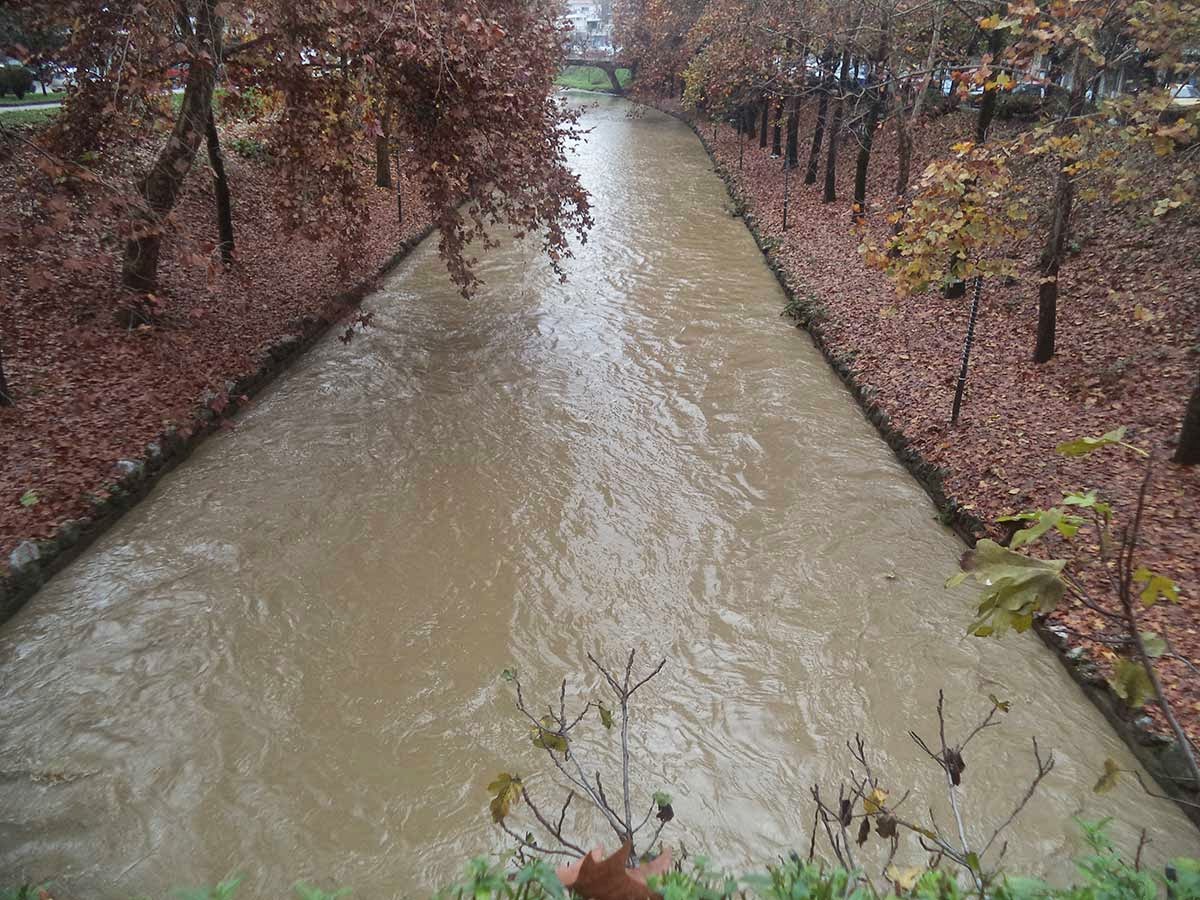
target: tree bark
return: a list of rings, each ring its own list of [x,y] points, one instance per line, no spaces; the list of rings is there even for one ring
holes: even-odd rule
[[[930,84],[933,73],[934,63],[939,48],[944,17],[944,5],[939,2],[935,9],[931,39],[925,62],[925,72],[916,95],[911,115],[914,123],[919,119]],[[939,79],[939,92],[943,83]],[[911,142],[908,148],[911,155]]]
[[[390,98],[385,105],[381,121],[381,135],[377,136],[375,140],[376,172],[376,182],[378,187],[387,188],[392,187],[390,153],[390,130],[392,107]]]
[[[163,220],[174,207],[185,179],[192,167],[210,115],[215,79],[215,63],[219,59],[223,20],[214,14],[214,0],[199,0],[196,11],[191,58],[181,106],[172,133],[140,187],[145,208],[136,213],[133,225],[134,235],[126,243],[123,265],[123,284],[127,289],[138,292],[156,291]]]
[[[4,366],[3,348],[0,344],[0,407],[5,406],[12,406],[14,402],[9,389],[7,382]]]
[[[1067,240],[1074,197],[1074,184],[1071,175],[1065,170],[1070,160],[1061,159],[1056,177],[1052,211],[1052,223],[1040,259],[1039,312],[1034,357],[1035,363],[1045,363],[1053,357],[1055,350],[1057,303],[1059,293],[1058,280]],[[1066,119],[1060,122],[1057,131],[1063,135],[1071,130],[1070,122],[1083,112],[1086,96],[1085,90],[1087,66],[1081,53],[1077,53],[1074,67],[1070,100]]]
[[[907,116],[900,112],[897,116],[897,145],[898,167],[897,180],[895,189],[897,196],[905,195],[911,175],[911,168],[913,149],[913,140],[909,125]]]
[[[829,136],[826,163],[823,202],[827,203],[836,201],[836,160],[840,133],[844,113],[845,99],[850,67],[850,55],[848,50],[843,50],[838,90],[838,96],[835,102]]]
[[[773,125],[772,146],[772,157],[779,158],[782,154],[782,121],[784,113],[784,108],[783,99],[779,98],[777,102],[775,120]]]
[[[764,93],[762,100],[762,109],[760,130],[759,137],[759,145],[760,149],[766,149],[768,142],[770,100],[768,96]]]
[[[809,185],[815,184],[819,168],[820,150],[824,137],[828,115],[829,97],[832,92],[834,65],[832,47],[826,51],[823,60],[823,75],[819,93],[817,117],[804,182]]]
[[[1195,465],[1200,463],[1200,380],[1193,391],[1187,406],[1180,433],[1178,446],[1172,460],[1182,465]],[[0,370],[0,390],[3,390],[3,374]]]
[[[874,58],[868,61],[866,90],[872,98],[864,124],[863,134],[856,162],[854,200],[856,217],[863,217],[866,213],[866,195],[868,171],[875,133],[887,98],[886,79],[884,73],[889,51],[890,16],[885,11],[879,44]]]
[[[398,225],[403,227],[404,218],[403,197],[402,193],[403,177],[401,169],[400,156],[396,155],[395,159],[396,165],[396,175],[395,186],[397,206]]]
[[[210,105],[208,120],[206,124],[206,139],[208,156],[214,176],[214,190],[216,205],[220,252],[223,263],[231,264],[233,260],[234,238],[231,205],[231,194],[215,121],[215,114]]]
[[[788,105],[786,133],[787,131],[785,166],[790,169],[798,166],[798,140],[799,118],[799,99],[796,95],[789,99]]]
[[[982,144],[986,141],[987,133],[994,118],[998,92],[994,87],[984,91],[976,124],[975,143]],[[997,62],[1004,47],[1004,34],[1000,29],[995,29],[990,32],[988,42],[988,49],[993,65]]]

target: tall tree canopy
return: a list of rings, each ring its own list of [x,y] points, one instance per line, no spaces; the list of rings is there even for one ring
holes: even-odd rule
[[[467,292],[474,282],[466,245],[494,222],[542,235],[544,248],[556,267],[569,250],[569,235],[584,237],[590,224],[586,194],[566,164],[565,149],[575,130],[575,118],[551,97],[564,39],[555,0],[224,0],[15,0],[18,14],[66,36],[57,61],[76,75],[58,124],[44,137],[46,148],[68,164],[101,165],[106,155],[146,137],[148,120],[174,117],[168,134],[154,133],[160,143],[126,209],[124,282],[134,292],[154,292],[157,283],[158,249],[170,213],[211,123],[214,97],[255,105],[291,191],[287,223],[308,233],[344,235],[338,246],[348,260],[353,256],[356,230],[365,227],[369,180],[364,180],[363,155],[383,132],[405,152],[406,168],[415,174],[441,233],[441,249],[453,277]],[[184,90],[176,112],[167,101],[180,84]]]

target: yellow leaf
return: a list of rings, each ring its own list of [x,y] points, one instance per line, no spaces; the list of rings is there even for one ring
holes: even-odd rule
[[[863,801],[864,811],[869,815],[877,814],[882,811],[886,803],[888,796],[888,792],[876,787],[869,794],[864,797]]]
[[[1104,794],[1110,792],[1117,784],[1121,770],[1115,761],[1111,758],[1106,758],[1104,762],[1104,772],[1093,787],[1093,791],[1098,794]]]
[[[520,777],[515,777],[507,773],[501,773],[487,788],[488,792],[494,795],[490,804],[491,813],[494,822],[499,823],[507,816],[513,806],[520,798],[523,787]]]
[[[921,867],[898,867],[891,863],[884,872],[885,877],[892,881],[898,893],[908,893],[913,889],[925,870]]]

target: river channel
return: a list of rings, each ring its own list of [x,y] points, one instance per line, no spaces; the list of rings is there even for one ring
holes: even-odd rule
[[[629,118],[627,103],[596,97],[574,161],[594,199],[596,227],[560,284],[529,243],[507,241],[480,261],[486,286],[468,302],[450,284],[432,241],[420,247],[369,301],[376,325],[348,345],[327,339],[274,385],[231,431],[213,438],[0,630],[0,884],[50,879],[59,897],[130,898],[245,874],[244,897],[284,897],[294,880],[354,887],[356,898],[415,896],[454,877],[468,856],[505,846],[488,819],[486,785],[500,770],[531,774],[546,797],[554,788],[500,672],[515,665],[531,698],[556,699],[559,678],[572,675],[569,697],[601,696],[585,654],[669,661],[635,706],[633,782],[643,799],[659,787],[672,792],[677,819],[663,837],[739,868],[808,846],[813,781],[834,786],[849,767],[844,742],[860,731],[889,787],[914,790],[910,814],[943,804],[944,784],[907,733],[936,737],[935,696],[945,688],[952,735],[975,723],[995,695],[1014,704],[1003,723],[972,742],[964,781],[969,830],[985,839],[1023,792],[1032,772],[1031,736],[1058,764],[1020,820],[1006,858],[1063,880],[1082,844],[1071,818],[1113,816],[1119,840],[1149,829],[1151,861],[1198,848],[1197,834],[1173,805],[1144,796],[1129,778],[1109,796],[1090,792],[1106,756],[1134,769],[1132,757],[1042,644],[1026,636],[991,642],[965,637],[971,596],[942,588],[962,550],[809,341],[778,316],[785,299],[690,130],[658,112]],[[586,739],[608,763],[613,739],[594,721]],[[900,861],[922,858],[907,841]]]

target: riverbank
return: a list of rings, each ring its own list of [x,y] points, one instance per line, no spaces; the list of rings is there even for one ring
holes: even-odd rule
[[[1196,596],[1200,577],[1200,471],[1167,462],[1195,377],[1200,309],[1175,299],[1195,297],[1200,286],[1200,261],[1170,260],[1143,234],[1121,233],[1118,223],[1082,216],[1074,237],[1078,246],[1065,274],[1058,357],[1041,367],[1030,361],[1036,317],[1036,277],[1031,253],[1018,278],[1010,285],[990,286],[980,316],[963,421],[956,429],[947,424],[969,304],[935,293],[900,300],[883,275],[862,263],[851,215],[854,144],[847,142],[838,179],[838,203],[822,204],[819,187],[790,180],[788,230],[783,230],[784,175],[779,161],[729,128],[687,114],[674,99],[654,104],[691,125],[708,150],[757,241],[792,301],[788,306],[856,396],[867,415],[934,499],[945,518],[966,541],[1007,535],[995,518],[1059,502],[1065,491],[1095,488],[1127,510],[1135,503],[1144,469],[1116,456],[1067,461],[1053,450],[1061,441],[1127,424],[1133,442],[1154,450],[1157,458],[1139,559],[1180,583],[1180,604],[1145,611],[1145,628],[1167,632],[1181,660],[1159,660],[1165,687],[1193,740],[1200,736],[1200,687],[1189,665],[1200,665]],[[1110,650],[1104,622],[1077,602],[1053,614],[1038,631],[1156,777],[1178,770],[1158,709],[1133,717],[1108,688]],[[895,133],[882,132],[871,161],[868,201],[875,240],[884,240],[895,204]],[[926,121],[916,132],[915,172],[930,159],[928,150],[971,135],[969,112]],[[1086,588],[1104,591],[1105,574],[1096,566],[1081,573]],[[1196,240],[1195,227],[1174,223],[1173,247]],[[804,148],[813,123],[806,116],[800,124]],[[1169,285],[1158,276],[1169,266],[1172,273]],[[1199,822],[1195,807],[1184,810]]]
[[[15,404],[0,410],[0,622],[13,612],[50,575],[75,556],[210,432],[224,426],[280,370],[334,324],[344,321],[375,282],[428,232],[428,219],[416,188],[406,180],[401,189],[405,217],[398,223],[395,190],[374,191],[366,239],[349,271],[338,272],[335,240],[310,240],[283,228],[282,180],[267,158],[246,158],[227,151],[226,162],[233,198],[237,261],[226,271],[214,259],[216,236],[212,179],[199,163],[187,182],[162,259],[161,315],[157,323],[131,329],[118,325],[115,314],[123,301],[112,233],[117,225],[98,202],[86,200],[34,234],[9,227],[0,237],[0,265],[7,273],[2,295],[4,363]],[[0,187],[16,196],[22,173],[34,164],[30,147],[15,143],[7,146],[0,167]]]
[[[612,94],[616,93],[607,74],[602,70],[593,66],[565,66],[554,81],[558,86],[570,89]],[[621,68],[616,71],[617,78],[623,88],[627,86],[631,79],[631,75],[628,69]]]

